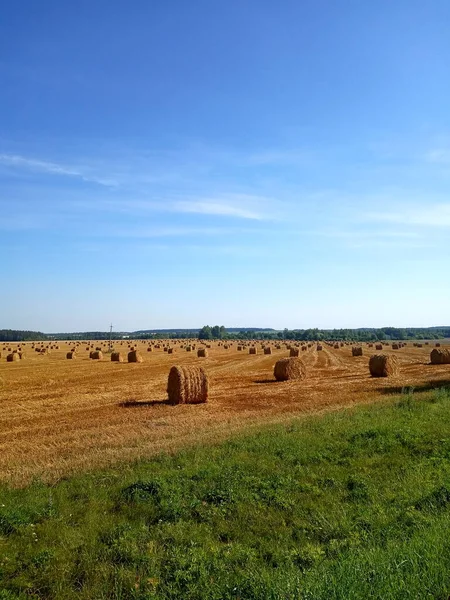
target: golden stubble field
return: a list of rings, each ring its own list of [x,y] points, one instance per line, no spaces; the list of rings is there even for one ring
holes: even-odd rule
[[[114,363],[106,353],[102,361],[90,360],[86,344],[79,346],[76,360],[66,360],[66,353],[74,346],[74,342],[62,343],[48,355],[37,354],[29,344],[21,343],[26,358],[17,362],[6,363],[6,351],[1,350],[0,369],[0,480],[16,486],[25,485],[37,477],[51,483],[74,472],[115,464],[141,458],[201,442],[216,442],[241,429],[270,422],[280,422],[295,416],[371,402],[388,394],[398,393],[405,385],[421,389],[450,382],[450,365],[429,365],[429,354],[435,343],[417,349],[410,343],[397,351],[386,345],[382,353],[395,353],[402,365],[399,377],[376,379],[369,377],[368,358],[378,351],[363,344],[364,356],[352,358],[351,345],[336,349],[323,344],[323,351],[317,351],[315,344],[299,354],[308,368],[308,379],[278,383],[273,380],[273,367],[277,359],[290,355],[284,343],[279,350],[271,343],[273,354],[265,356],[257,342],[258,354],[249,356],[247,348],[238,352],[236,341],[227,349],[212,341],[208,358],[198,358],[196,351],[188,352],[182,348],[186,342],[182,340],[175,343],[176,353],[168,355],[162,348],[147,352],[148,342],[132,343],[143,355],[143,363]],[[208,404],[171,406],[166,403],[168,370],[175,364],[184,365],[201,364],[210,377],[210,397]],[[115,342],[113,347],[123,353],[126,361],[128,343]],[[0,348],[17,348],[18,344],[0,344]]]

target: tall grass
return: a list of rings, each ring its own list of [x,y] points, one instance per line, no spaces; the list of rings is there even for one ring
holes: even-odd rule
[[[48,486],[37,483],[23,490],[0,489],[0,600],[27,599],[125,599],[142,600],[151,598],[284,600],[291,599],[448,599],[450,592],[450,393],[446,390],[416,394],[411,389],[392,402],[293,421],[287,426],[266,427],[250,435],[242,435],[222,444],[164,456],[119,469],[85,474]]]

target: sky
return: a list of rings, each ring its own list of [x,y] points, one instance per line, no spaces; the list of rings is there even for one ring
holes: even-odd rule
[[[0,327],[56,332],[107,330],[111,321],[117,331],[222,324],[229,327],[318,328],[450,325],[450,3],[446,0],[379,0],[373,3],[356,0],[191,0],[96,0],[71,2],[22,0],[3,0],[0,23],[0,244],[1,260]]]

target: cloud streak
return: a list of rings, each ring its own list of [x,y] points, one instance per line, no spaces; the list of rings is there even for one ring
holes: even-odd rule
[[[83,173],[82,171],[76,168],[62,165],[52,162],[10,154],[0,154],[0,164],[14,168],[21,169],[53,175],[75,177],[87,182],[95,183],[103,186],[110,187],[117,185],[113,180],[105,179]]]
[[[371,212],[366,214],[367,220],[388,223],[392,223],[420,227],[424,227],[443,228],[450,227],[450,203],[441,203],[430,205],[426,208],[420,207],[406,207],[401,211]]]

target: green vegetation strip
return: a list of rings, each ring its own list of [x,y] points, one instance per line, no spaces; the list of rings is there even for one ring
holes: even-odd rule
[[[238,437],[218,446],[200,448],[115,469],[74,477],[50,487],[39,483],[22,490],[0,489],[0,599],[180,599],[343,599],[448,599],[450,592],[450,393],[443,389],[425,393],[411,392],[377,405],[294,421],[286,426],[266,427],[253,434]]]

